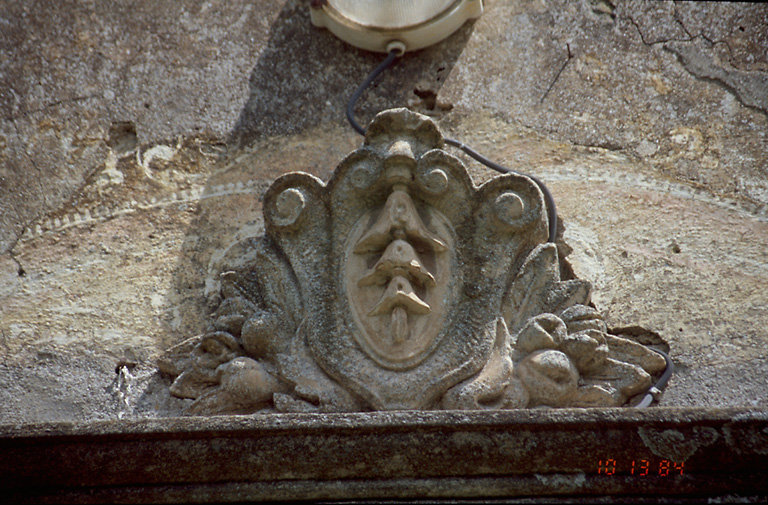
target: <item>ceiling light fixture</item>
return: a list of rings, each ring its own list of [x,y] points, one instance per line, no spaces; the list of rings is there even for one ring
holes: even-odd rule
[[[478,18],[483,12],[483,0],[313,0],[310,7],[311,20],[314,25],[326,28],[339,38],[357,47],[371,51],[387,53],[395,49],[400,53],[420,49],[441,41],[453,33],[468,20]]]

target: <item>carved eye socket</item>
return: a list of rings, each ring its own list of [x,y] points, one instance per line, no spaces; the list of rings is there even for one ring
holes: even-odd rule
[[[522,198],[517,194],[513,192],[504,192],[497,197],[494,203],[495,214],[498,220],[503,224],[512,228],[518,228],[526,224],[526,206]]]
[[[302,192],[295,188],[289,188],[280,193],[276,199],[275,204],[275,208],[274,223],[280,226],[287,226],[296,222],[306,204],[306,199]]]
[[[376,180],[376,171],[369,161],[360,161],[351,169],[350,178],[351,184],[358,189],[364,189],[369,187]]]
[[[423,188],[429,193],[436,195],[443,193],[448,188],[448,177],[444,169],[438,168],[429,168],[418,173],[418,181]]]

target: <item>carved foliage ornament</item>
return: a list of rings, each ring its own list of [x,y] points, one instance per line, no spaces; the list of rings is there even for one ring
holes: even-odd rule
[[[506,174],[476,187],[460,161],[443,150],[443,138],[431,119],[402,108],[379,113],[368,129],[364,144],[340,164],[327,184],[306,173],[289,173],[276,180],[263,197],[266,235],[243,244],[254,259],[221,275],[221,303],[213,317],[214,331],[187,341],[168,351],[163,369],[175,376],[171,394],[195,400],[188,409],[193,414],[421,409],[504,409],[542,406],[557,407],[619,406],[651,387],[651,375],[664,370],[664,359],[641,344],[608,333],[600,314],[590,304],[590,283],[579,279],[562,280],[557,245],[547,242],[547,216],[542,193],[529,178]]]

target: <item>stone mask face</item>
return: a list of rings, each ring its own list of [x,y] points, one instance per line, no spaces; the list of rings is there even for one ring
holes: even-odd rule
[[[664,359],[637,343],[608,334],[599,312],[589,306],[590,284],[579,279],[562,279],[556,244],[547,243],[548,223],[543,196],[535,183],[522,175],[506,174],[476,187],[460,161],[443,150],[443,137],[430,119],[402,108],[380,113],[368,128],[364,145],[341,162],[327,184],[308,174],[290,172],[275,181],[264,196],[265,236],[249,245],[256,259],[244,268],[222,274],[222,303],[213,321],[217,331],[204,336],[180,370],[170,392],[194,399],[191,413],[427,409],[463,409],[619,405],[650,387],[651,375],[664,369]],[[226,349],[212,358],[209,349]]]

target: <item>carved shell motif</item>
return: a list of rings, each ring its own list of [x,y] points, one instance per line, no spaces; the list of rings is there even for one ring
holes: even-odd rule
[[[476,188],[459,160],[444,151],[443,137],[429,118],[401,108],[380,113],[369,126],[363,146],[340,163],[327,184],[308,174],[288,173],[275,181],[264,196],[265,236],[244,244],[256,259],[234,271],[222,272],[222,303],[214,315],[214,330],[168,351],[162,368],[175,377],[170,393],[193,400],[188,410],[193,414],[414,409],[460,409],[591,406],[619,406],[650,387],[652,375],[664,370],[664,359],[641,344],[609,333],[599,313],[590,306],[590,284],[578,279],[560,280],[561,264],[556,245],[546,242],[548,225],[543,195],[529,178],[507,173]]]

